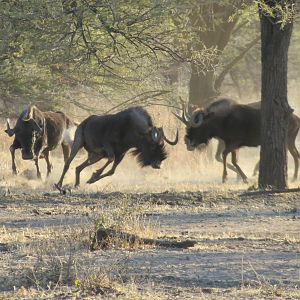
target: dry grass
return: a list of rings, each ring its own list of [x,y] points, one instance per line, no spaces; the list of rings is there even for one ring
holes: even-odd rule
[[[173,139],[175,132],[174,128],[178,127],[180,130],[180,141],[178,145],[174,147],[167,145],[167,150],[170,156],[163,162],[161,170],[155,170],[151,168],[140,168],[134,158],[128,155],[124,159],[113,176],[104,179],[90,186],[86,185],[85,182],[91,175],[94,170],[100,167],[103,163],[99,163],[85,169],[82,173],[82,190],[91,192],[100,191],[112,191],[116,190],[129,191],[142,191],[183,190],[198,190],[200,184],[207,184],[215,188],[220,185],[221,179],[222,165],[213,160],[214,150],[187,152],[183,140],[185,132],[184,127],[171,116],[170,111],[153,108],[150,111],[154,117],[155,123],[159,126],[164,126],[167,136]],[[10,187],[18,187],[38,190],[45,187],[52,187],[53,183],[57,182],[62,170],[63,164],[62,155],[60,147],[55,151],[52,158],[54,167],[53,172],[49,179],[44,179],[42,184],[36,178],[34,162],[21,160],[19,149],[16,152],[17,165],[20,173],[17,177],[11,176],[11,163],[9,147],[13,139],[8,137],[4,132],[4,120],[3,122],[3,131],[0,127],[0,138],[2,142],[0,146],[0,169],[2,169],[2,181],[5,186]],[[68,173],[65,180],[65,184],[74,184],[75,166],[84,160],[86,155],[84,150],[74,160]],[[236,186],[236,175],[232,173],[229,182],[229,186]],[[45,177],[46,167],[44,160],[41,160],[42,177]],[[213,148],[216,149],[216,144],[214,141]],[[244,185],[238,183],[239,187]],[[256,157],[258,152],[256,149]],[[252,173],[252,167],[250,169]]]
[[[156,237],[159,230],[153,226],[149,220],[145,220],[143,216],[143,206],[139,205],[138,209],[133,209],[133,204],[127,196],[122,199],[118,199],[118,203],[112,202],[110,206],[99,210],[90,218],[90,224],[55,228],[47,227],[27,228],[23,230],[2,227],[0,231],[2,243],[11,250],[3,256],[2,275],[7,274],[0,283],[4,290],[15,288],[15,293],[6,293],[4,297],[11,298],[25,297],[34,299],[37,295],[39,299],[56,297],[60,294],[69,294],[89,299],[98,295],[108,295],[115,296],[120,295],[125,299],[140,299],[140,294],[134,286],[134,282],[130,282],[130,288],[123,282],[123,278],[126,273],[127,254],[122,259],[113,254],[108,266],[99,266],[95,263],[98,255],[92,255],[88,250],[91,236],[95,228],[99,226],[113,228],[143,236]],[[130,245],[116,237],[115,241],[111,240],[108,248],[131,251],[144,248],[143,244]]]
[[[249,177],[249,186],[237,181],[235,173],[229,172],[229,179],[227,185],[221,185],[222,164],[215,161],[213,157],[216,147],[216,141],[211,142],[213,148],[208,148],[209,151],[200,151],[188,152],[183,142],[184,128],[170,117],[169,113],[159,114],[154,114],[157,124],[161,125],[163,124],[168,135],[173,139],[174,133],[174,127],[180,127],[180,143],[175,147],[167,146],[169,157],[163,162],[161,170],[155,170],[151,168],[140,168],[135,160],[131,155],[127,155],[124,160],[120,165],[113,176],[106,178],[92,185],[86,185],[85,183],[90,177],[94,170],[99,168],[104,163],[99,163],[85,169],[82,173],[81,177],[82,186],[78,191],[87,192],[107,192],[119,190],[127,192],[156,192],[168,190],[171,191],[197,191],[200,189],[213,189],[223,191],[230,189],[246,189],[256,184],[257,178],[251,177],[255,163],[258,161],[259,152],[257,148],[251,149],[246,148],[241,150],[239,155],[240,165],[245,172]],[[34,163],[30,161],[25,161],[21,160],[19,149],[16,151],[17,165],[21,173],[17,176],[11,176],[11,163],[9,147],[12,142],[12,138],[8,138],[0,128],[0,138],[2,142],[0,146],[0,163],[2,186],[9,188],[15,188],[32,190],[33,189],[38,191],[47,189],[52,190],[54,183],[58,181],[63,167],[63,161],[60,147],[54,151],[52,159],[54,168],[50,178],[45,179],[46,165],[43,159],[40,163],[43,177],[44,178],[42,182],[36,179],[36,173]],[[85,159],[86,154],[83,150],[74,160],[68,172],[64,183],[73,186],[75,177],[75,167]],[[290,159],[289,166],[290,178],[294,167]],[[298,182],[290,182],[290,187],[298,187]]]

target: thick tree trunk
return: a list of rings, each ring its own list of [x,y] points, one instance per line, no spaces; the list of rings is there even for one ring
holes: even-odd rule
[[[199,33],[192,45],[187,46],[191,49],[202,51],[204,49],[217,49],[217,53],[214,59],[210,63],[211,65],[208,70],[204,70],[194,64],[191,65],[191,76],[189,84],[189,102],[190,104],[202,107],[210,104],[213,99],[220,94],[220,89],[226,75],[238,61],[240,61],[244,56],[257,42],[259,38],[256,38],[244,47],[244,48],[237,57],[233,58],[220,72],[216,72],[216,69],[220,69],[219,64],[219,59],[228,43],[230,39],[238,20],[237,16],[233,16],[238,8],[242,6],[242,1],[236,1],[236,3],[222,3],[222,1],[215,1],[214,3],[204,4],[199,1],[198,2],[199,7],[194,9],[189,16],[189,23],[194,32]],[[230,22],[229,20],[230,16],[234,18]]]
[[[276,20],[262,14],[261,17],[261,39],[262,63],[261,112],[262,116],[261,121],[261,142],[259,178],[259,186],[262,188],[274,188],[283,189],[287,187],[287,153],[286,148],[287,142],[288,120],[292,111],[288,104],[287,95],[287,74],[288,50],[292,29],[292,23],[286,24],[284,28],[280,28],[281,24]]]
[[[215,83],[215,75],[214,71],[209,71],[206,73],[200,72],[196,65],[192,65],[191,70],[191,77],[189,83],[189,104],[194,105],[199,107],[200,106],[204,107],[209,104],[212,99],[218,95],[218,94],[214,87]]]
[[[204,70],[194,64],[191,65],[191,76],[189,84],[189,104],[203,107],[219,94],[217,93],[215,87],[215,69],[219,62],[218,56],[221,55],[224,49],[228,43],[237,21],[237,17],[229,23],[228,18],[232,16],[235,10],[236,6],[229,4],[212,3],[204,4],[198,1],[198,3],[191,12],[189,16],[189,24],[194,32],[198,33],[192,44],[188,45],[189,51],[192,49],[201,52],[204,46],[207,49],[218,49],[218,54],[211,63],[209,70]]]

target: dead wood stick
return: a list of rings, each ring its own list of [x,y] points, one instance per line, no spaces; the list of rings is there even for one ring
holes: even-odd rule
[[[244,197],[242,196],[248,196],[261,195],[268,194],[285,193],[300,192],[300,188],[293,188],[291,189],[284,189],[266,190],[252,191],[243,193],[238,196]]]
[[[96,232],[90,243],[90,250],[92,251],[96,249],[96,248],[103,249],[107,248],[111,239],[116,238],[127,242],[130,244],[140,243],[149,245],[153,245],[161,247],[172,248],[185,248],[192,247],[198,242],[194,240],[186,240],[182,241],[166,239],[155,239],[141,238],[136,235],[124,232],[120,232],[113,229],[100,229],[96,231]]]

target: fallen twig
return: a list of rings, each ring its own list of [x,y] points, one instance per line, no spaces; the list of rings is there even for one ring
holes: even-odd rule
[[[132,245],[136,243],[159,246],[159,247],[174,248],[184,248],[193,247],[197,242],[194,240],[187,240],[181,241],[165,239],[153,239],[141,238],[136,235],[124,232],[120,232],[113,229],[104,229],[102,228],[97,230],[94,236],[91,241],[90,246],[90,251],[93,251],[97,249],[103,249],[107,248],[111,240],[115,238],[125,241]]]
[[[285,193],[300,192],[300,188],[294,188],[290,189],[281,189],[267,190],[251,191],[240,194],[239,196],[243,197],[244,196],[248,196],[261,195],[268,194]]]

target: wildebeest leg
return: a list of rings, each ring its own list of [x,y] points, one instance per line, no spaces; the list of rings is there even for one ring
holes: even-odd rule
[[[68,159],[70,155],[71,147],[67,144],[68,145],[64,144],[61,144],[64,158],[64,162],[66,162]]]
[[[90,184],[98,180],[99,180],[100,176],[108,165],[110,164],[115,160],[114,157],[110,157],[109,159],[108,157],[108,161],[104,164],[104,166],[94,172],[91,177],[91,178],[86,182]]]
[[[110,176],[114,174],[115,170],[124,157],[124,154],[120,154],[122,155],[116,155],[112,168],[109,171],[102,175],[100,174],[103,172],[104,168],[104,166],[100,169],[94,173],[93,173],[92,177],[86,182],[90,184],[95,182],[105,177]],[[109,161],[108,160],[105,167],[107,166]]]
[[[93,164],[97,162],[103,158],[105,156],[102,154],[92,153],[88,153],[88,157],[86,161],[85,161],[80,165],[76,167],[76,174],[75,187],[78,187],[80,184],[80,174],[82,170],[88,166]]]
[[[222,154],[223,160],[223,171],[222,182],[225,183],[227,179],[227,165],[226,161],[228,153],[230,152],[229,150],[225,148],[225,149]]]
[[[40,179],[41,179],[41,175],[38,162],[39,159],[37,158],[35,159],[34,159],[37,172],[37,178]]]
[[[50,174],[53,168],[53,167],[50,161],[50,152],[48,151],[46,151],[42,154],[44,154],[44,156],[47,166],[47,176],[48,178]]]
[[[218,144],[217,149],[215,156],[215,158],[218,162],[223,163],[222,154],[223,150],[225,149],[225,145],[223,141],[224,140],[218,140]],[[228,163],[227,164],[227,168],[233,171],[238,174],[239,177],[239,174],[235,168],[235,167]]]
[[[232,159],[232,163],[236,168],[242,178],[244,182],[244,183],[248,183],[247,178],[247,177],[243,172],[237,163],[237,155],[236,150],[232,150],[234,151],[231,151]]]
[[[61,188],[63,181],[65,175],[69,168],[72,161],[78,152],[83,146],[83,142],[82,131],[78,128],[75,135],[75,139],[71,149],[71,152],[69,157],[65,163],[62,174],[59,181],[56,185],[57,189]]]
[[[294,160],[295,169],[294,172],[293,180],[296,180],[298,176],[299,162],[299,160],[300,156],[298,151],[296,147],[294,142],[290,142],[289,144],[288,142],[288,149],[292,156]]]
[[[103,150],[106,155],[107,156],[108,160],[104,165],[104,166],[94,172],[91,177],[87,182],[88,183],[90,183],[97,181],[99,177],[103,172],[108,165],[112,163],[115,159],[115,154],[111,146],[107,144],[105,146],[104,144]],[[95,181],[94,180],[95,178]],[[90,182],[91,181],[93,182]]]
[[[259,167],[260,161],[258,161],[255,166],[254,170],[253,171],[253,176],[256,176],[259,170]]]
[[[14,175],[17,175],[18,172],[15,161],[15,150],[16,150],[14,146],[12,144],[9,149],[10,149],[11,156],[12,160],[12,170]]]

